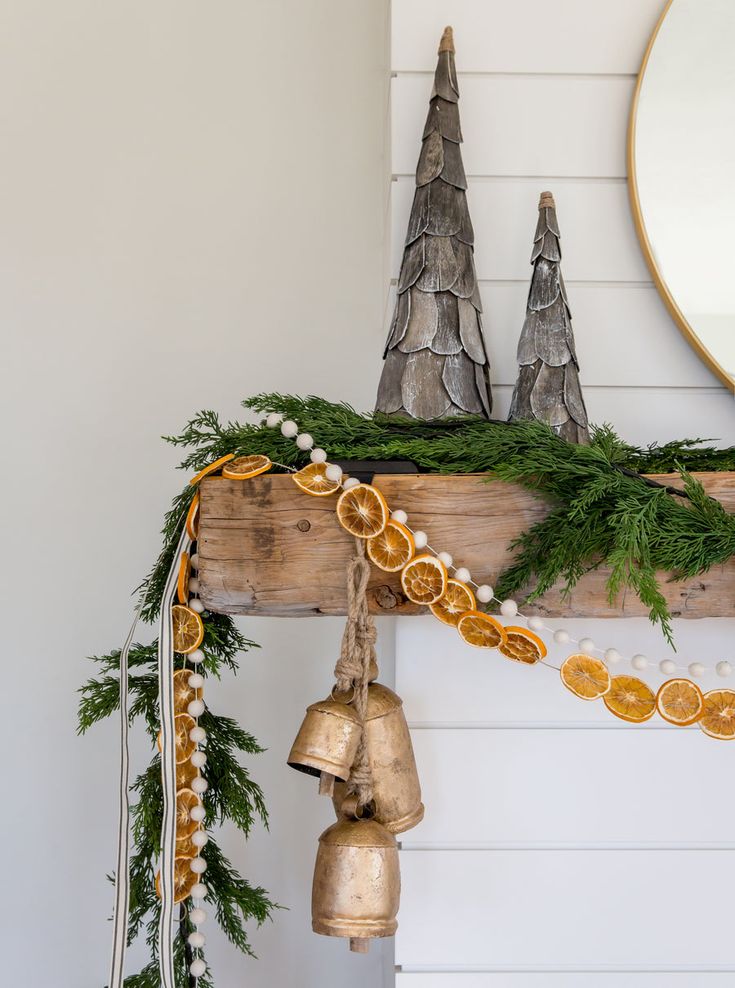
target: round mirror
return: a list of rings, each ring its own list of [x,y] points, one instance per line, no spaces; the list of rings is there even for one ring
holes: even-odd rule
[[[731,389],[735,390],[735,278],[733,274],[733,242],[735,238],[735,0],[669,0],[647,49],[635,92],[629,134],[629,183],[635,223],[653,278],[674,318],[702,358]]]

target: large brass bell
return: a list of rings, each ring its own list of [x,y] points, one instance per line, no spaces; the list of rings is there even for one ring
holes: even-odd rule
[[[287,760],[288,765],[300,771],[316,776],[328,777],[333,776],[341,780],[347,780],[361,739],[362,727],[359,716],[353,706],[338,699],[330,697],[309,706]]]
[[[392,834],[401,833],[415,826],[423,819],[424,813],[420,786],[410,734],[403,710],[401,697],[380,683],[370,683],[365,724],[368,759],[372,777],[372,790],[374,806],[374,820],[382,825]],[[339,781],[334,787],[334,803],[338,816],[348,787]]]
[[[344,805],[346,814],[320,835],[312,888],[312,927],[315,933],[330,936],[350,938],[350,950],[366,953],[371,938],[392,936],[396,932],[400,893],[400,872],[396,839],[376,819],[358,819],[354,802],[351,809],[349,796]]]

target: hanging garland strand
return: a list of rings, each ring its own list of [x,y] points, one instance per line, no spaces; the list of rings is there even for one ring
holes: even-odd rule
[[[275,411],[299,422],[300,428],[319,437],[333,459],[411,460],[424,470],[439,473],[487,473],[494,478],[518,483],[546,495],[554,505],[550,515],[518,538],[514,562],[495,583],[498,597],[518,595],[532,601],[561,580],[570,590],[586,572],[603,564],[611,569],[608,586],[611,601],[624,591],[633,591],[648,608],[651,620],[660,625],[668,643],[673,644],[671,617],[655,576],[660,569],[676,578],[691,578],[735,555],[735,519],[687,473],[692,470],[735,470],[735,447],[723,449],[702,445],[701,440],[686,440],[640,449],[622,442],[607,425],[593,430],[591,446],[568,445],[540,423],[524,422],[509,424],[469,418],[438,423],[396,422],[377,415],[360,415],[348,406],[310,397],[304,399],[270,394],[247,399],[242,405],[255,412]],[[191,448],[181,467],[196,470],[226,453],[263,453],[288,467],[308,463],[308,453],[263,424],[221,423],[214,412],[204,411],[194,418],[179,437],[166,437],[171,444]],[[173,503],[163,553],[147,584],[154,600],[160,593],[173,549],[176,520],[193,495],[189,488]],[[643,480],[637,473],[681,471],[685,497],[671,497],[666,488]]]
[[[139,775],[131,787],[137,799],[132,808],[133,851],[130,861],[130,903],[128,943],[144,932],[153,958],[139,973],[125,978],[125,988],[159,988],[160,976],[155,946],[161,904],[155,890],[155,865],[159,853],[163,807],[160,756],[156,752],[148,768]],[[206,776],[208,787],[202,798],[206,813],[204,825],[207,829],[230,820],[246,837],[257,819],[267,826],[267,813],[262,792],[239,761],[238,756],[259,754],[262,750],[257,741],[231,718],[220,716],[207,709],[198,721],[207,733]],[[227,938],[243,953],[252,955],[245,925],[251,920],[261,925],[275,908],[264,889],[253,886],[235,870],[214,839],[210,839],[206,846],[208,903]],[[153,746],[161,729],[158,708],[157,641],[147,645],[135,644],[129,654],[130,721],[142,718]],[[119,649],[94,658],[100,673],[80,689],[79,730],[81,734],[119,709]],[[230,617],[208,613],[201,648],[205,656],[200,668],[209,675],[219,677],[224,671],[237,672],[237,654],[256,646],[237,631]],[[184,900],[174,946],[174,960],[177,985],[188,986],[191,957],[187,957],[187,939],[193,928],[189,918],[191,902]],[[151,622],[158,612],[154,597],[144,588],[144,617]],[[198,978],[198,988],[212,988],[213,982],[207,974]]]

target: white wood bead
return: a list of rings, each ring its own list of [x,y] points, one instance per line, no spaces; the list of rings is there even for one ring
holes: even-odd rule
[[[193,899],[204,899],[208,894],[208,888],[205,884],[201,883],[196,883],[191,890],[191,895]]]
[[[677,668],[676,663],[671,659],[664,659],[659,664],[659,669],[662,674],[669,676],[675,675]]]
[[[469,570],[465,567],[461,567],[456,570],[454,574],[454,578],[462,582],[467,583],[471,580],[471,574]]]
[[[266,425],[270,428],[274,428],[280,424],[283,420],[283,416],[279,413],[272,412],[268,415],[266,419]]]
[[[188,681],[188,685],[194,689],[201,689],[204,685],[204,678],[199,672],[194,672],[189,676]]]
[[[482,603],[488,603],[494,598],[494,590],[492,586],[484,584],[477,588],[476,596],[478,601]]]
[[[326,462],[327,456],[326,451],[320,448],[316,448],[311,451],[310,458],[313,463],[322,463]]]
[[[196,958],[191,964],[189,970],[191,975],[196,978],[203,976],[206,972],[207,969],[206,964],[202,958]]]
[[[199,907],[196,907],[190,911],[189,916],[191,922],[198,926],[207,921],[207,914],[205,910]]]
[[[286,420],[281,425],[280,432],[286,438],[295,438],[298,433],[298,427],[296,423],[291,420]]]
[[[301,433],[296,438],[296,444],[298,448],[304,451],[309,450],[313,447],[314,441],[311,435],[307,433]]]
[[[724,678],[730,676],[732,672],[731,664],[727,661],[722,661],[717,663],[716,667],[716,671],[717,675]]]
[[[207,780],[200,776],[192,780],[190,787],[192,791],[198,795],[202,795],[209,789]]]
[[[453,562],[453,558],[450,553],[444,551],[438,553],[438,559],[448,568],[452,566]]]
[[[500,606],[500,611],[503,616],[511,618],[516,616],[518,612],[518,609],[516,601],[512,599],[505,599]]]
[[[527,623],[530,629],[536,632],[541,632],[544,628],[544,624],[543,619],[538,616],[532,616],[528,618]]]
[[[199,558],[198,553],[194,553],[190,558],[190,564],[192,569],[196,571],[199,567]]]
[[[205,608],[202,602],[197,598],[190,598],[188,605],[190,609],[200,614],[204,612]]]
[[[197,750],[192,753],[190,760],[191,764],[196,768],[203,768],[207,762],[207,758],[205,753],[201,750]]]
[[[196,743],[202,743],[206,741],[206,733],[204,729],[200,726],[196,726],[189,731],[189,736],[192,741]]]
[[[200,589],[200,581],[194,577],[190,577],[188,584],[188,588],[191,593],[198,593]]]
[[[349,477],[344,480],[342,484],[343,490],[348,490],[355,486],[359,485],[360,481],[354,477]]]
[[[595,644],[593,640],[589,637],[584,637],[579,641],[578,645],[580,652],[590,655],[593,655],[595,648]]]
[[[637,654],[632,657],[631,662],[632,668],[638,671],[643,671],[648,665],[648,660],[646,656],[642,654]]]
[[[203,821],[206,814],[206,812],[204,808],[201,804],[197,804],[189,811],[189,815],[192,820],[198,823]]]
[[[406,525],[408,518],[407,513],[401,509],[397,509],[391,513],[391,519],[401,524]]]
[[[205,859],[201,857],[197,857],[192,859],[190,863],[190,870],[196,874],[202,874],[206,871],[207,867]]]
[[[326,468],[326,477],[330,480],[338,482],[342,480],[342,470],[340,466],[336,464],[329,464]]]
[[[205,708],[204,702],[200,699],[195,699],[190,702],[187,707],[187,711],[190,716],[195,718],[201,716]]]
[[[428,543],[428,537],[424,531],[418,530],[413,533],[414,542],[416,549],[421,549],[425,548]]]
[[[204,947],[206,940],[205,935],[198,931],[194,931],[189,935],[188,940],[189,945],[196,949]]]
[[[201,664],[204,660],[205,656],[204,652],[200,649],[196,649],[190,653],[188,653],[187,658],[192,664],[197,665]]]
[[[694,662],[689,664],[688,669],[690,676],[697,678],[702,676],[706,672],[705,668],[703,664],[699,662]]]
[[[604,656],[605,660],[607,664],[612,665],[616,664],[620,662],[622,657],[618,650],[614,648],[610,648],[605,651]]]

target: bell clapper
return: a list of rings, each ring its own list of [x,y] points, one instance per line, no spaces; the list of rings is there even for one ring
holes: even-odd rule
[[[335,785],[335,775],[323,771],[320,773],[319,788],[319,795],[324,795],[333,798]]]
[[[370,942],[369,938],[357,937],[352,937],[350,940],[350,951],[365,954],[369,952]]]

